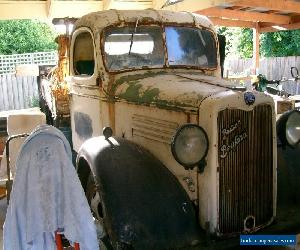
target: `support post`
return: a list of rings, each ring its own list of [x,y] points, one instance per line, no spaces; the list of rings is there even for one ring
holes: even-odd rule
[[[256,22],[255,27],[253,30],[253,66],[255,70],[255,74],[258,74],[257,69],[258,71],[259,65],[259,50],[260,52],[259,45],[259,41],[260,29],[259,22]]]

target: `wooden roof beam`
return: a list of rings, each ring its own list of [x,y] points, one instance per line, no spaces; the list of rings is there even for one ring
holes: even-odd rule
[[[260,24],[260,33],[272,32],[276,32],[282,30],[282,31],[287,30],[291,30],[300,29],[300,22],[296,22],[298,23],[294,23],[286,25],[278,25],[273,23],[273,24],[268,23],[264,23]]]
[[[290,23],[296,23],[300,22],[300,15],[294,15],[296,16],[291,16],[291,20],[292,22]]]
[[[276,14],[279,12],[276,10],[269,10],[263,13],[270,14]]]
[[[46,12],[47,18],[50,18],[52,16],[53,4],[53,0],[47,0],[46,3]]]
[[[107,10],[110,9],[113,2],[113,0],[103,0],[103,10]]]
[[[236,1],[237,0],[183,0],[185,1],[178,2],[172,5],[170,5],[162,9],[177,11],[185,11],[194,12],[201,9],[209,8],[215,6],[226,4],[230,4]],[[161,7],[165,4],[167,0],[152,0],[152,8],[157,9],[161,9]]]
[[[259,8],[257,7],[268,9],[270,10],[283,11],[300,13],[300,2],[297,2],[289,0],[240,0],[233,3],[235,5],[246,7]]]
[[[289,16],[271,14],[267,14],[255,12],[251,12],[235,10],[219,9],[221,8],[212,7],[214,8],[210,8],[202,10],[195,12],[197,13],[211,17],[218,17],[245,21],[260,22],[267,22],[279,24],[289,24],[291,20]]]
[[[256,27],[256,23],[255,22],[245,21],[237,20],[225,19],[214,17],[210,17],[210,19],[213,23],[214,25],[230,27],[239,27],[250,28],[254,28]]]
[[[226,9],[235,10],[239,10],[245,7],[239,6],[234,5],[234,6],[229,7]]]
[[[99,2],[103,2],[103,10],[114,9],[123,10],[132,9],[134,10],[151,8],[152,6],[152,1],[133,0],[124,1],[110,0],[103,0]],[[88,0],[87,2],[89,2]]]

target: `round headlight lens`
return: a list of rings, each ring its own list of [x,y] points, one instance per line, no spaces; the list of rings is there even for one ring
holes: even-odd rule
[[[300,112],[298,111],[293,111],[289,116],[286,123],[286,138],[288,143],[292,146],[294,146],[300,142]]]
[[[173,139],[171,146],[172,152],[174,157],[179,163],[185,167],[192,167],[199,163],[206,155],[208,150],[208,139],[206,134],[204,130],[200,126],[192,124],[186,124],[179,128],[176,133]]]

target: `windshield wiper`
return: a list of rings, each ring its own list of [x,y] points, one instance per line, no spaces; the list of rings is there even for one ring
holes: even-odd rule
[[[130,46],[129,50],[128,55],[130,55],[133,43],[133,39],[134,35],[136,32],[138,24],[139,19],[138,17],[135,24],[135,28],[131,36]]]

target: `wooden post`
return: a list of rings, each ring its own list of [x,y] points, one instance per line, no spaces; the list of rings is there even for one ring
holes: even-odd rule
[[[259,39],[260,31],[259,22],[256,22],[255,28],[253,28],[253,66],[255,70],[255,74],[259,73],[257,71],[259,67]]]

